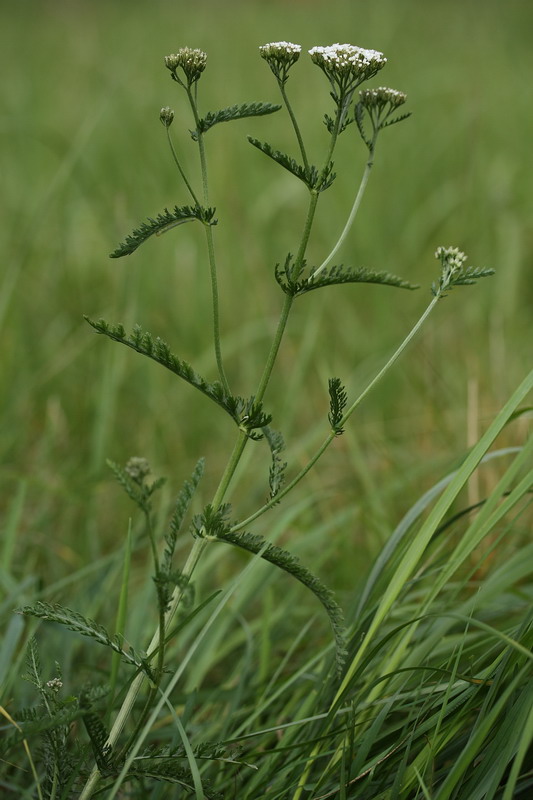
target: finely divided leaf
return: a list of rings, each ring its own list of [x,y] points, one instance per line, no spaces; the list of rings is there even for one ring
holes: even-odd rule
[[[281,460],[280,454],[285,448],[285,444],[281,433],[272,429],[267,425],[263,430],[264,435],[268,442],[271,452],[271,456],[272,460],[269,472],[269,481],[270,493],[269,500],[274,499],[281,489],[284,483],[285,477],[284,473],[288,463]]]
[[[281,109],[281,105],[259,102],[234,105],[215,112],[210,112],[203,118],[199,120],[197,129],[191,132],[192,139],[197,141],[199,133],[204,133],[216,124],[223,122],[255,116],[261,116],[273,113]]]
[[[251,438],[257,438],[258,434],[253,433],[255,428],[261,428],[270,422],[271,416],[263,412],[261,404],[257,404],[253,397],[247,399],[227,394],[220,382],[209,383],[196,373],[188,363],[181,360],[171,352],[168,344],[158,337],[154,339],[150,333],[146,332],[138,325],[134,326],[131,335],[127,334],[122,324],[110,325],[102,319],[97,322],[85,316],[86,321],[100,334],[104,335],[131,348],[137,352],[150,358],[173,372],[212,400],[226,411],[243,431]]]
[[[145,659],[139,657],[132,648],[125,650],[120,636],[116,635],[111,636],[103,626],[64,606],[37,601],[35,604],[17,609],[19,613],[58,623],[75,632],[92,639],[100,644],[110,648],[121,655],[125,661],[146,673],[152,679],[151,671]]]
[[[231,506],[223,503],[217,510],[210,505],[206,506],[203,513],[193,519],[193,529],[196,536],[216,541],[222,541],[242,548],[253,554],[261,553],[262,558],[290,574],[312,591],[323,605],[328,615],[335,636],[337,669],[340,673],[346,656],[344,618],[341,609],[334,599],[333,593],[294,556],[287,551],[269,543],[261,536],[248,533],[232,532],[229,521]]]
[[[347,393],[339,378],[329,379],[330,409],[328,418],[332,428],[336,435],[341,435],[344,431],[341,424],[343,413],[347,403]]]
[[[261,554],[262,558],[290,574],[313,592],[322,604],[328,614],[335,638],[337,668],[340,673],[346,656],[344,620],[342,610],[335,600],[333,593],[294,556],[287,551],[275,545],[268,544],[266,548]],[[227,530],[219,533],[216,538],[242,548],[253,554],[257,554],[264,548],[266,540],[261,536],[248,533],[235,533]]]
[[[145,241],[154,234],[159,235],[183,223],[198,220],[206,224],[215,225],[217,221],[212,219],[216,209],[197,206],[175,206],[171,212],[166,208],[154,218],[149,218],[144,222],[129,235],[125,239],[110,255],[111,258],[118,258],[132,253]]]
[[[294,295],[300,295],[315,289],[331,285],[350,283],[370,283],[387,285],[399,288],[413,290],[419,288],[419,285],[412,284],[397,276],[384,271],[380,272],[361,267],[353,268],[346,268],[341,264],[321,271],[317,277],[313,278],[312,275],[308,278],[295,282],[293,287]]]
[[[255,147],[275,161],[298,178],[311,190],[321,192],[330,187],[337,175],[333,172],[333,162],[329,163],[325,171],[321,173],[315,166],[311,165],[307,168],[300,164],[294,159],[286,154],[272,148],[267,142],[262,142],[248,135],[248,141]]]

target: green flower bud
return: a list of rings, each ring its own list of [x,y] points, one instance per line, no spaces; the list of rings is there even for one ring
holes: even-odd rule
[[[173,121],[174,117],[174,112],[169,106],[161,108],[160,113],[160,120],[163,125],[167,128],[169,128]]]
[[[151,471],[149,463],[146,458],[140,457],[131,457],[125,465],[125,472],[137,483],[141,485],[145,478]]]
[[[186,47],[178,50],[178,52],[165,57],[165,65],[171,72],[172,78],[181,84],[182,82],[177,74],[177,69],[181,68],[186,75],[188,88],[199,79],[206,66],[207,58],[207,54],[201,50]]]

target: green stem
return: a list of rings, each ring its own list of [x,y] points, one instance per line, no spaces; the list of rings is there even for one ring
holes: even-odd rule
[[[285,90],[285,86],[284,81],[278,80],[280,91],[291,120],[297,139],[305,169],[309,170],[309,164],[300,130],[295,116]]]
[[[226,394],[231,394],[229,384],[224,370],[220,337],[220,322],[218,288],[216,261],[212,228],[210,224],[205,224],[205,228],[211,281],[212,297],[213,332],[215,356],[220,379]],[[196,99],[188,87],[187,92],[198,133],[197,140],[198,145],[202,180],[204,206],[209,208],[209,191],[207,162],[203,135],[200,130]]]
[[[176,152],[170,135],[170,131],[169,127],[166,127],[167,137],[173,158],[184,182],[196,205],[196,206],[200,206],[198,199],[189,181],[188,180],[182,167]]]
[[[424,323],[438,301],[440,296],[435,296],[415,325],[390,358],[348,409],[340,421],[338,427],[342,428],[355,410],[396,362]],[[331,431],[310,460],[287,486],[273,498],[246,519],[231,528],[231,532],[237,532],[247,526],[275,505],[297,485],[307,474],[320,458],[336,437],[336,431]]]
[[[376,136],[374,136],[370,150],[370,154],[351,210],[348,219],[340,236],[337,242],[327,257],[317,269],[312,273],[311,279],[316,278],[327,266],[333,258],[344,242],[353,224],[355,218],[360,206],[369,178],[374,161],[374,157]]]

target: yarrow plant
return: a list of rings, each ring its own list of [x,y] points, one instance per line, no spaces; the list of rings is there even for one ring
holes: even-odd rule
[[[217,380],[205,379],[162,340],[136,325],[129,333],[122,324],[86,318],[94,331],[155,361],[213,402],[213,413],[226,413],[235,425],[235,442],[210,503],[191,518],[190,505],[205,468],[201,458],[179,493],[162,542],[157,540],[152,499],[164,481],[149,481],[151,469],[145,457],[132,457],[125,466],[109,462],[115,477],[142,513],[153,564],[154,598],[158,622],[150,641],[131,648],[122,635],[109,633],[100,624],[62,606],[39,602],[21,609],[24,614],[60,624],[106,647],[132,671],[121,692],[117,690],[115,670],[111,690],[87,689],[76,699],[61,701],[62,675],[43,683],[34,642],[29,651],[30,674],[46,709],[38,730],[44,733],[49,763],[42,796],[64,799],[79,790],[81,800],[95,796],[116,797],[126,783],[129,797],[139,785],[139,796],[146,797],[153,781],[168,781],[181,786],[182,795],[200,798],[243,797],[298,798],[311,795],[347,797],[349,758],[357,762],[354,774],[372,774],[380,761],[367,765],[364,738],[392,707],[388,698],[376,710],[370,705],[380,679],[365,689],[365,706],[354,699],[362,668],[371,663],[376,630],[414,574],[424,549],[406,561],[405,550],[398,551],[398,573],[370,612],[363,603],[357,622],[346,628],[342,612],[331,590],[293,555],[248,528],[287,497],[346,428],[353,413],[400,356],[438,302],[455,286],[472,284],[493,270],[466,266],[467,256],[456,247],[437,247],[438,275],[431,288],[433,298],[398,348],[361,393],[353,398],[339,377],[332,377],[325,392],[325,431],[320,446],[300,470],[289,467],[283,456],[285,443],[265,402],[292,307],[306,293],[334,285],[375,284],[408,290],[419,288],[405,278],[363,266],[330,263],[346,242],[367,185],[381,131],[410,117],[401,110],[408,99],[402,91],[385,87],[356,89],[382,71],[388,62],[382,52],[346,44],[312,47],[307,54],[328,80],[333,109],[323,117],[327,136],[322,158],[313,163],[287,93],[289,75],[301,62],[302,46],[284,41],[263,44],[258,50],[276,79],[283,103],[253,102],[206,112],[201,108],[198,85],[208,65],[207,53],[185,46],[163,60],[188,105],[194,122],[189,135],[198,152],[202,185],[196,188],[188,175],[187,160],[172,137],[176,112],[168,105],[159,112],[173,159],[182,180],[188,203],[164,210],[142,222],[111,254],[114,259],[130,255],[150,239],[191,221],[203,227],[211,282],[213,346]],[[307,668],[308,674],[321,669],[320,700],[321,714],[304,705],[297,712],[308,721],[323,720],[323,728],[297,742],[288,730],[279,753],[270,738],[266,751],[272,754],[267,778],[244,779],[236,795],[228,782],[205,776],[203,764],[223,764],[243,771],[255,769],[232,749],[244,734],[238,709],[225,727],[224,742],[203,741],[191,746],[186,729],[193,705],[202,704],[201,696],[190,701],[170,700],[182,684],[185,670],[193,666],[201,644],[235,587],[223,591],[208,622],[179,663],[169,656],[176,638],[204,607],[194,607],[194,575],[212,543],[225,543],[253,555],[245,571],[261,560],[286,572],[315,594],[332,624],[332,645]],[[280,257],[272,272],[280,290],[280,318],[257,385],[244,395],[234,393],[227,376],[221,341],[216,240],[217,215],[211,201],[205,137],[217,124],[278,113],[284,106],[300,152],[298,159],[250,136],[249,143],[308,189],[306,220],[293,252]],[[312,263],[308,250],[320,196],[335,184],[333,157],[338,137],[352,130],[354,152],[363,140],[366,161],[346,223],[321,263]],[[227,500],[245,449],[262,440],[269,454],[268,497],[259,507],[234,509]],[[82,719],[90,744],[77,769],[62,756],[72,721]],[[161,710],[168,708],[178,737],[160,738],[153,731]],[[176,544],[187,524],[191,542],[188,557],[179,568],[174,562]],[[407,734],[399,745],[392,731],[382,749],[388,759],[406,742],[406,755],[414,740]],[[422,530],[426,547],[442,517],[435,516],[435,527]],[[296,746],[296,760],[285,774],[284,760]],[[373,571],[365,590],[371,596],[378,579]],[[100,701],[108,692],[108,716],[100,714]],[[430,717],[431,704],[420,710],[420,721]],[[353,743],[361,731],[360,751]],[[280,788],[278,771],[288,782]],[[31,728],[22,726],[23,736],[30,736]],[[266,715],[267,704],[257,712]]]

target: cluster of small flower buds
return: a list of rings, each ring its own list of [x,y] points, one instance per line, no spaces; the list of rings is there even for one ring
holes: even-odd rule
[[[384,87],[379,87],[375,89],[366,89],[360,91],[360,103],[369,110],[376,109],[381,112],[388,104],[390,111],[405,103],[407,98],[406,94],[400,91]]]
[[[207,60],[207,55],[203,50],[184,47],[174,54],[165,57],[165,65],[170,71],[173,79],[180,83],[182,83],[176,72],[178,68],[182,69],[187,79],[188,87],[198,80],[205,69]]]
[[[131,457],[125,465],[125,471],[136,483],[141,484],[146,476],[151,473],[149,462],[144,457]]]
[[[439,261],[440,259],[443,268],[448,270],[452,274],[460,270],[467,259],[467,255],[456,247],[447,247],[441,246],[436,249],[435,256]]]
[[[312,61],[321,68],[332,84],[336,100],[342,100],[347,93],[352,91],[364,81],[376,75],[378,71],[384,67],[387,61],[383,53],[375,50],[366,49],[349,44],[336,44],[325,47],[317,46],[309,50]]]
[[[169,106],[161,108],[160,113],[160,120],[165,127],[169,128],[173,121],[174,117],[174,112]]]
[[[50,680],[46,683],[47,688],[54,692],[54,693],[58,693],[62,687],[64,683],[57,677]]]
[[[277,79],[284,84],[287,79],[289,70],[296,62],[299,58],[301,53],[301,46],[290,42],[281,41],[279,42],[269,43],[259,47],[261,57],[266,60]]]
[[[467,259],[467,255],[457,247],[449,247],[439,246],[435,252],[435,256],[441,263],[441,273],[439,281],[432,284],[432,291],[435,296],[446,296],[444,292],[459,282],[463,273],[463,265]],[[469,283],[474,281],[465,281]]]

